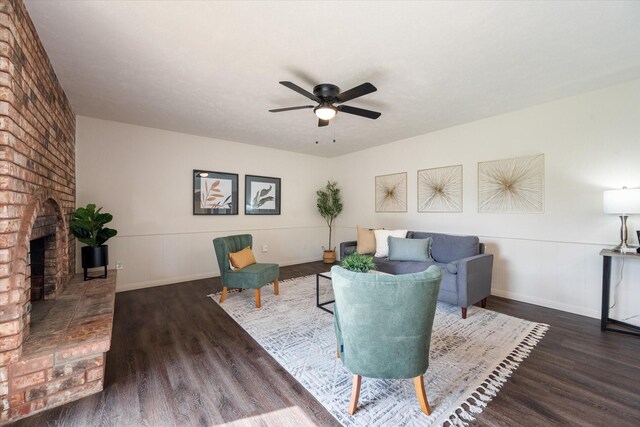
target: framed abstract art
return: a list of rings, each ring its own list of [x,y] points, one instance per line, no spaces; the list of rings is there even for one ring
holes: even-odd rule
[[[193,215],[238,215],[238,174],[200,170],[193,170]]]
[[[281,211],[281,179],[277,178],[251,175],[245,175],[245,215],[280,215]]]

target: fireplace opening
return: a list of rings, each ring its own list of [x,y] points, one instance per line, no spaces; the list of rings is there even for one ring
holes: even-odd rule
[[[28,281],[30,288],[28,295],[30,301],[25,309],[28,336],[38,333],[41,329],[46,330],[47,325],[40,322],[53,307],[61,278],[59,277],[57,244],[56,240],[57,232],[58,218],[50,205],[46,205],[41,214],[36,218],[29,243],[29,253],[28,257],[29,267],[29,274]]]
[[[46,237],[35,239],[30,241],[30,256],[31,286],[30,301],[33,303],[44,299],[45,271],[45,243]]]

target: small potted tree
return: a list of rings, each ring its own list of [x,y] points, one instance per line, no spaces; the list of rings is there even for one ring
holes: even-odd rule
[[[336,259],[335,247],[332,248],[332,227],[334,219],[340,214],[343,208],[340,192],[336,182],[328,181],[325,187],[317,191],[317,207],[320,214],[325,220],[329,228],[329,246],[325,249],[323,246],[323,262],[327,264],[331,264],[335,263]]]
[[[96,204],[88,204],[87,206],[78,208],[73,214],[71,222],[71,232],[79,241],[87,245],[81,248],[82,267],[84,270],[84,280],[107,277],[108,255],[108,246],[104,244],[108,239],[113,237],[117,234],[116,230],[105,227],[113,218],[112,214],[100,212],[102,208],[96,209]],[[104,267],[104,275],[89,277],[87,271],[90,268],[97,268]]]

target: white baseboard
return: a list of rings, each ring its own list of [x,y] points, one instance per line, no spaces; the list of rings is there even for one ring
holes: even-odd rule
[[[116,292],[121,292],[145,288],[167,285],[196,280],[205,279],[217,276],[217,274],[213,272],[208,272],[195,275],[185,276],[178,276],[147,281],[121,284],[117,282],[116,288]]]
[[[138,289],[167,285],[196,280],[218,277],[219,273],[214,271],[194,275],[184,276],[176,276],[146,281],[120,284],[119,282],[116,286],[116,292],[123,292]],[[310,262],[321,261],[322,258],[313,257],[313,258],[300,259],[278,262],[279,266],[285,266]]]
[[[599,319],[600,317],[600,312],[596,309],[591,309],[579,306],[561,303],[555,301],[537,297],[494,288],[491,292],[493,295],[509,299],[532,304],[576,314]]]

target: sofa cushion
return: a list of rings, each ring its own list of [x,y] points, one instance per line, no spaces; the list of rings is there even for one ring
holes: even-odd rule
[[[414,239],[398,238],[390,236],[388,237],[389,251],[389,255],[388,257],[390,261],[411,261],[434,262],[430,255],[432,238],[422,239]]]
[[[432,262],[398,261],[391,261],[386,258],[373,258],[376,265],[376,270],[382,272],[392,274],[406,274],[420,272],[425,270],[434,263]]]
[[[453,274],[457,274],[458,269],[458,265],[457,262],[451,262],[446,264],[446,269],[449,273]]]
[[[374,229],[370,229],[357,226],[357,245],[356,252],[359,254],[371,254],[375,253],[376,249],[376,241],[374,231]]]
[[[437,233],[411,232],[408,235],[409,238],[422,238],[433,237],[432,250],[432,256],[436,262],[447,263],[478,255],[479,253],[479,238],[476,236],[457,236]]]
[[[458,289],[457,288],[457,275],[449,273],[445,264],[439,263],[435,263],[441,269],[442,273],[442,277],[441,290],[443,290],[457,296]],[[455,304],[458,302],[452,302]]]
[[[419,272],[426,270],[430,266],[435,264],[431,262],[395,261],[391,261],[386,258],[373,258],[376,265],[377,271],[396,275],[399,274],[407,274]],[[457,304],[458,300],[457,279],[457,275],[449,273],[447,268],[447,264],[439,263],[434,263],[442,270],[442,276],[441,287],[438,300],[453,304]]]
[[[376,241],[376,248],[375,257],[388,257],[388,237],[391,236],[401,238],[406,238],[407,230],[374,230],[375,237]]]

